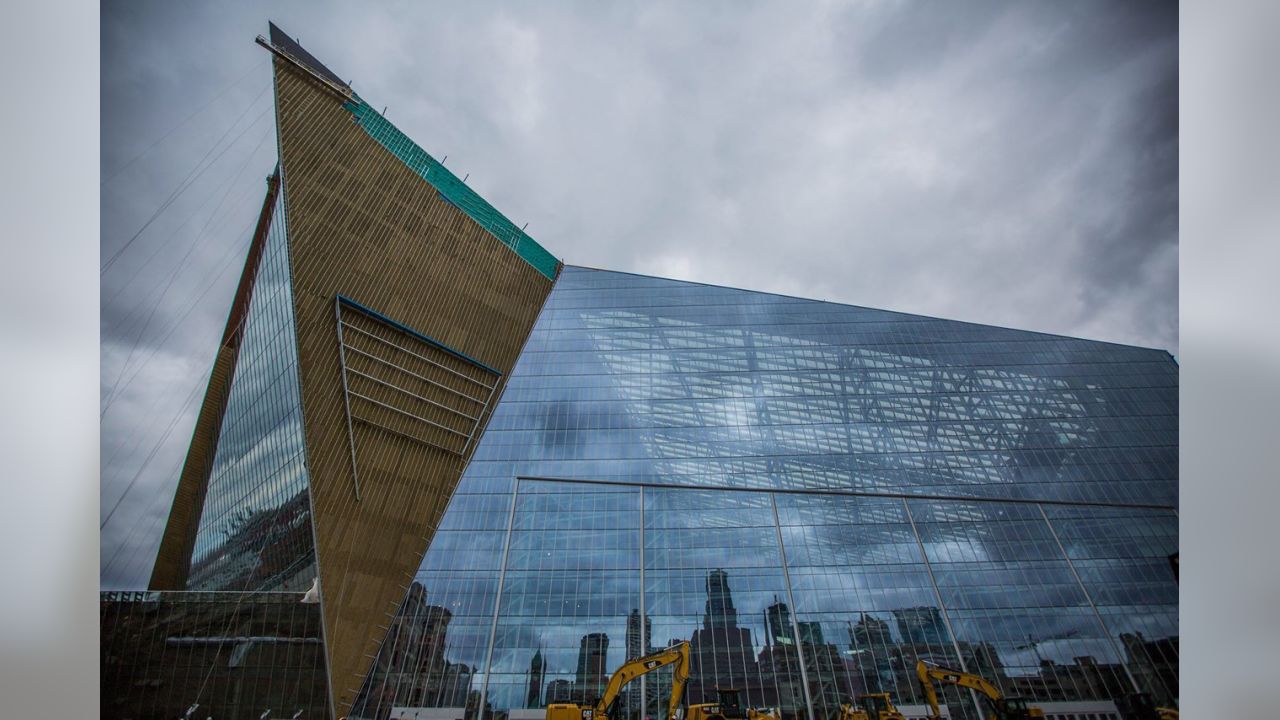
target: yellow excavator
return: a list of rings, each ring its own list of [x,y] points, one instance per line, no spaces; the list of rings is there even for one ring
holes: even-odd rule
[[[739,690],[735,688],[724,688],[716,687],[718,702],[696,704],[690,705],[683,720],[779,720],[779,716],[770,709],[748,708],[743,708],[739,696]]]
[[[891,699],[889,693],[873,693],[857,696],[857,706],[842,702],[840,712],[840,720],[906,720],[905,716],[896,708]]]
[[[981,676],[933,666],[920,659],[917,663],[917,675],[930,710],[932,720],[940,720],[941,713],[934,684],[952,685],[971,689],[983,695],[992,710],[995,720],[1037,720],[1045,717],[1044,710],[1031,704],[1024,698],[1006,697],[991,683]]]
[[[624,687],[634,679],[664,666],[673,665],[672,687],[667,720],[676,718],[689,676],[689,646],[687,642],[682,642],[665,649],[627,662],[614,672],[600,698],[592,705],[580,705],[572,703],[556,703],[547,705],[546,720],[609,720],[615,703]]]

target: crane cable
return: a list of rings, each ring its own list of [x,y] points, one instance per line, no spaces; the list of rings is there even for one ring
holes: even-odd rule
[[[126,163],[100,182],[100,186],[104,186],[109,182],[113,180],[175,132],[182,127],[239,84],[253,72],[263,67],[271,58],[255,63],[217,94],[194,111],[183,120],[171,128],[160,137]]]
[[[100,269],[100,276],[105,274],[121,256],[163,212],[221,157],[221,153],[207,165],[203,164],[222,142],[248,113],[271,85],[267,84],[250,102],[232,124],[196,164],[188,174],[135,233],[131,238],[112,254]],[[230,144],[221,151],[225,153]]]
[[[100,417],[104,416],[114,402],[137,374],[136,371],[127,383],[121,386],[121,380],[129,368],[131,362],[146,333],[157,310],[178,276],[186,269],[188,261],[194,251],[199,245],[197,236],[181,260],[177,269],[169,275],[169,279],[156,301],[151,305],[145,322],[131,344],[129,353],[116,378],[113,382],[107,401],[100,413]],[[264,132],[263,136],[234,175],[238,177],[242,173],[244,168],[251,159],[268,134]],[[156,350],[152,351],[143,365],[155,356]],[[249,129],[254,125],[249,125],[241,134]],[[253,124],[257,123],[256,119]]]

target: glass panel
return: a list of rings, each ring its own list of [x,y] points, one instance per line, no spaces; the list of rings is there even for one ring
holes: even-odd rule
[[[712,286],[569,267],[563,271],[532,334],[468,474],[474,476],[525,475],[725,487],[837,489],[983,497],[1162,503],[1176,503],[1177,370],[1168,353]]]
[[[211,469],[205,501],[197,531],[187,588],[193,590],[307,590],[316,576],[307,471],[305,462],[284,198],[283,191],[277,197],[245,320],[234,372]]]
[[[1178,518],[1172,511],[1119,508],[1045,507],[1047,515],[1099,611],[1118,648],[1119,658],[1142,691],[1150,693],[1159,705],[1173,706],[1178,696],[1179,641],[1177,580],[1170,557],[1178,552]]]
[[[663,646],[686,640],[690,643],[691,672],[685,700],[690,704],[718,702],[717,688],[737,688],[741,702],[748,707],[778,707],[786,719],[802,716],[805,708],[800,667],[789,616],[785,583],[770,497],[765,493],[645,488],[645,590],[647,614]],[[670,693],[669,673],[647,687],[646,715],[663,718]]]
[[[639,489],[522,481],[517,501],[486,700],[494,709],[539,708],[550,702],[592,702],[601,696],[608,679],[629,655],[642,655],[639,631]],[[623,694],[613,717],[638,718],[638,694]]]
[[[417,578],[443,604],[493,598],[439,582],[476,572],[498,573],[508,506],[499,499],[516,477],[576,479],[582,484],[521,480],[487,696],[489,713],[529,714],[531,677],[540,677],[541,700],[583,698],[577,659],[602,657],[609,673],[631,652],[682,640],[697,641],[689,701],[708,699],[717,685],[738,687],[746,705],[779,707],[788,718],[804,715],[806,690],[818,720],[863,692],[887,691],[898,704],[921,704],[913,672],[916,658],[987,672],[1007,690],[1039,699],[1109,698],[1123,670],[1121,631],[1148,643],[1171,636],[1166,626],[1139,626],[1140,608],[1155,608],[1176,626],[1176,605],[1144,605],[1128,596],[1152,590],[1125,586],[1099,607],[1109,632],[1105,632],[1036,506],[1009,500],[1175,505],[1177,501],[1177,367],[1164,352],[648,277],[565,267],[523,352]],[[647,675],[645,715],[660,717],[670,673]],[[975,717],[973,697],[950,688],[942,693],[953,717]],[[855,497],[850,492],[910,497],[923,542],[913,534],[901,497]],[[645,484],[642,547],[636,486],[604,488],[600,482]],[[1124,558],[1100,556],[1081,573],[1090,579]],[[642,548],[646,629],[638,615]],[[778,545],[771,500],[776,499],[783,543]],[[1142,648],[1147,655],[1167,656],[1169,648]],[[939,583],[935,593],[921,543]],[[630,694],[623,714],[635,715]]]
[[[842,704],[868,693],[889,693],[895,705],[923,704],[915,674],[916,661],[922,659],[947,667],[958,667],[955,650],[901,499],[780,494],[776,498],[795,601],[797,620],[807,663],[815,718],[837,718]],[[972,710],[970,699],[955,692],[942,693],[953,717],[966,717]]]
[[[913,500],[908,502],[969,670],[988,678],[1005,694],[1043,702],[1107,700],[1130,691],[1123,667],[1118,664],[1114,644],[1105,632],[1036,504],[970,503]]]

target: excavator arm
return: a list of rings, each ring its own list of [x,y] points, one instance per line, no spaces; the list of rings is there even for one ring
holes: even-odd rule
[[[672,692],[668,720],[673,717],[682,699],[684,688],[689,676],[689,647],[687,642],[682,642],[655,653],[626,662],[612,675],[602,695],[595,705],[593,718],[604,718],[608,716],[608,711],[626,685],[640,676],[664,666],[674,664]]]
[[[931,667],[922,660],[917,662],[917,674],[921,683],[926,689],[926,695],[932,694],[935,699],[931,706],[936,708],[936,696],[932,689],[934,681],[946,684],[954,685],[975,690],[993,701],[1002,698],[1000,691],[988,681],[980,676],[937,667]]]
[[[676,720],[678,711],[683,699],[684,693],[689,677],[689,648],[688,643],[681,643],[673,647],[679,648],[680,658],[674,665],[673,670],[671,694],[669,702],[669,709],[666,720]]]
[[[968,688],[983,695],[1001,717],[1009,712],[1008,705],[998,688],[981,676],[938,667],[931,666],[921,659],[917,663],[917,675],[933,718],[941,718],[941,713],[936,692],[934,686],[934,682]],[[1043,717],[1043,711],[1033,708],[1029,710],[1029,717]]]
[[[933,680],[928,666],[923,660],[919,660],[916,667],[918,679],[927,703],[930,709],[930,718],[941,718],[941,712],[936,691],[933,684]]]

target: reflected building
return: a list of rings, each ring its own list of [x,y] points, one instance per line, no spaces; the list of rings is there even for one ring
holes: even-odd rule
[[[847,625],[851,655],[854,659],[858,675],[862,679],[866,692],[885,692],[885,688],[894,685],[894,678],[891,649],[894,645],[887,622],[863,613],[856,624],[851,623]]]
[[[1120,639],[1125,649],[1125,665],[1143,691],[1152,695],[1159,704],[1172,705],[1178,696],[1178,637],[1167,637],[1148,641],[1141,632],[1122,634]]]
[[[547,687],[546,704],[576,702],[573,689],[573,684],[570,680],[558,679],[550,682]]]
[[[940,647],[946,644],[944,637],[944,627],[939,608],[934,607],[895,608],[892,612],[904,643],[916,645],[931,645]]]
[[[774,603],[765,609],[765,623],[767,630],[767,641],[769,645],[790,645],[795,644],[795,635],[789,608],[775,596]]]
[[[528,686],[528,694],[525,705],[526,708],[536,708],[541,707],[541,693],[545,666],[540,647],[535,653],[530,662]]]
[[[718,568],[707,574],[705,610],[701,626],[693,631],[690,641],[690,681],[686,692],[690,703],[715,702],[717,697],[715,690],[719,687],[744,689],[749,697],[757,690],[756,658],[750,629],[739,626],[727,572]]]
[[[651,634],[651,618],[641,616],[639,609],[633,608],[627,619],[627,653],[626,658],[629,660],[637,658],[655,651],[650,642]]]
[[[403,709],[465,707],[472,688],[473,667],[449,660],[448,633],[453,614],[444,607],[428,604],[425,587],[416,582],[410,588],[407,598],[389,626],[386,642],[391,651],[380,655],[372,671],[376,683],[371,689],[386,707]]]
[[[581,637],[575,681],[575,692],[583,704],[591,703],[602,696],[604,688],[613,670],[608,663],[609,636],[605,633],[590,633]]]
[[[163,591],[317,592],[331,716],[385,719],[410,707],[473,720],[503,719],[541,704],[586,699],[628,658],[650,648],[649,636],[689,639],[695,673],[688,699],[710,699],[718,686],[740,688],[748,705],[776,707],[785,720],[829,720],[858,692],[888,691],[901,706],[921,703],[913,667],[918,659],[982,673],[1005,690],[1048,703],[1102,702],[1133,688],[1176,702],[1178,657],[1177,535],[1178,367],[1165,351],[563,264],[398,129],[296,41],[271,25],[279,153],[182,473],[150,587]],[[662,715],[671,674],[659,670],[624,700],[627,720]],[[979,717],[968,693],[943,693],[952,718]]]
[[[653,652],[657,649],[651,645],[651,618],[644,617],[638,608],[633,608],[627,619],[626,639],[627,647],[626,660],[633,660]],[[643,708],[643,688],[641,683],[636,682],[626,688],[620,702],[621,716],[629,718],[638,717]]]

